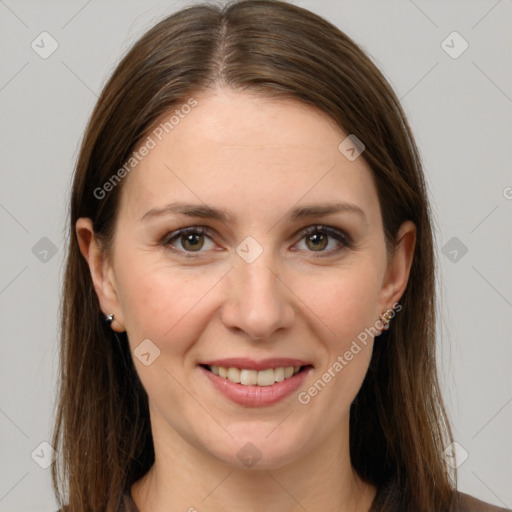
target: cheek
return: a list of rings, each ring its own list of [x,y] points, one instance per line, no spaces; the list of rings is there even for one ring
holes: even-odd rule
[[[218,268],[200,273],[192,269],[179,269],[167,262],[159,254],[133,253],[130,256],[127,252],[125,257],[118,259],[116,276],[125,326],[132,345],[136,344],[144,339],[149,338],[159,346],[179,352],[187,348],[187,340],[194,339],[194,334],[199,333],[207,315],[204,309],[208,302],[205,298],[220,280],[224,272]]]
[[[372,329],[375,325],[378,293],[380,286],[378,269],[369,266],[356,273],[355,269],[336,272],[330,282],[317,280],[314,294],[310,295],[310,300],[307,304],[319,319],[316,323],[324,325],[316,332],[325,350],[325,357],[322,361],[321,367],[315,370],[315,374],[310,387],[303,389],[298,397],[299,403],[311,408],[316,413],[310,415],[324,415],[325,422],[321,429],[325,435],[341,417],[348,415],[350,406],[360,389],[367,372],[373,349],[373,337],[376,333]],[[321,411],[329,410],[327,415]]]
[[[323,269],[314,276],[295,277],[295,289],[298,296],[308,298],[305,302],[317,319],[315,323],[318,327],[316,334],[323,344],[326,356],[315,375],[314,386],[304,390],[301,403],[308,403],[314,400],[317,408],[328,407],[333,414],[332,419],[348,413],[348,409],[360,388],[365,376],[371,359],[373,347],[373,337],[376,333],[375,324],[378,319],[378,301],[383,269],[376,261],[369,257],[361,257],[340,268],[334,268],[327,272]]]
[[[367,264],[363,262],[341,268],[323,269],[315,274],[295,276],[294,281],[294,290],[298,297],[304,298],[304,302],[324,326],[326,334],[323,338],[330,341],[333,347],[337,346],[341,351],[348,340],[355,337],[366,328],[373,326],[378,318],[377,310],[381,279],[381,269],[369,260]]]

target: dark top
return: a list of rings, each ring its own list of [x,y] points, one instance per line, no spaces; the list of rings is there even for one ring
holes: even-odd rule
[[[387,512],[391,511],[396,512],[407,512],[404,510],[399,510],[400,506],[400,493],[393,485],[380,487],[377,492],[369,512]],[[456,490],[456,499],[459,504],[456,512],[512,512],[512,509],[498,507],[482,501],[474,497]],[[126,492],[123,496],[123,501],[118,512],[140,512],[132,499],[130,492]]]
[[[400,499],[400,492],[395,486],[389,485],[380,488],[377,492],[369,512],[414,512],[407,510],[401,510]],[[456,499],[458,503],[457,512],[512,512],[512,510],[507,508],[503,508],[489,504],[462,492],[456,490]],[[122,502],[118,512],[140,512],[132,499],[130,492],[126,491],[123,495]],[[62,508],[61,510],[56,512],[62,512]]]
[[[378,489],[378,490],[370,508],[369,512],[412,512],[402,502],[400,489],[392,483],[390,483]],[[453,499],[454,506],[452,512],[512,512],[512,510],[492,505],[460,491],[455,491]],[[138,512],[137,507],[132,512]]]

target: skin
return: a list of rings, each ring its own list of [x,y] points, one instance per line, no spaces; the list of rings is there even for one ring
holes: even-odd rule
[[[135,367],[148,394],[156,460],[150,471],[132,487],[132,495],[140,511],[232,510],[327,511],[368,511],[377,489],[363,482],[352,468],[349,452],[349,409],[367,371],[374,342],[373,338],[306,406],[298,402],[296,393],[273,405],[253,408],[235,404],[216,391],[196,365],[207,359],[229,357],[295,357],[311,362],[314,368],[299,391],[308,389],[351,345],[359,333],[376,324],[381,314],[398,302],[407,285],[416,237],[414,224],[408,220],[399,229],[396,252],[387,256],[378,197],[370,169],[362,157],[350,162],[337,148],[347,135],[324,114],[293,100],[272,100],[248,93],[220,89],[195,96],[199,103],[139,164],[122,183],[121,205],[110,254],[102,253],[89,219],[82,218],[75,224],[82,254],[88,262],[103,313],[115,313],[112,329],[127,332],[132,351],[148,337],[160,349],[160,356],[148,367],[134,357]],[[226,209],[232,217],[228,222],[173,214],[141,220],[146,211],[180,201]],[[349,211],[292,221],[287,214],[294,207],[341,200],[359,206],[365,217]],[[316,248],[301,231],[312,225],[330,226],[350,235],[353,244],[347,247],[324,233],[329,245]],[[166,235],[187,226],[208,226],[213,233],[184,246],[179,236],[171,241],[174,252],[161,241]],[[248,235],[254,238],[264,251],[253,263],[247,263],[235,250]],[[261,459],[250,470],[241,463],[236,454],[249,441],[261,452]]]

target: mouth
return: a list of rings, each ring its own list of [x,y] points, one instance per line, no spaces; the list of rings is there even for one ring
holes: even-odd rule
[[[283,366],[272,368],[267,368],[260,370],[230,366],[225,366],[201,364],[201,366],[213,374],[236,384],[240,384],[244,386],[261,386],[259,387],[271,386],[275,384],[289,379],[313,366],[311,365],[305,365]]]
[[[314,370],[314,366],[306,361],[288,358],[275,358],[257,361],[245,358],[231,358],[219,360],[203,362],[197,365],[207,382],[218,392],[226,398],[235,403],[247,407],[260,407],[273,405],[290,396],[302,386],[310,373]]]

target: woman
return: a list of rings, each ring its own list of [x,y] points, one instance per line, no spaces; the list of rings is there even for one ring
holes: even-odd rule
[[[76,168],[71,204],[70,242],[63,298],[61,395],[53,443],[62,458],[53,469],[54,484],[62,509],[74,512],[234,510],[431,511],[500,510],[456,491],[456,474],[449,472],[442,454],[453,442],[436,375],[433,237],[424,180],[418,152],[398,100],[384,78],[358,46],[330,23],[303,9],[277,1],[247,0],[220,8],[204,5],[184,9],[159,23],[138,41],[117,68],[101,95],[86,132]],[[67,497],[61,490],[61,481],[68,485]]]

